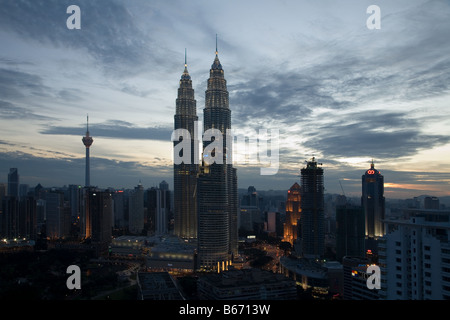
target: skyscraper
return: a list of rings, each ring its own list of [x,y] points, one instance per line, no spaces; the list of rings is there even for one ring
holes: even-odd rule
[[[35,240],[37,233],[37,203],[35,197],[32,195],[28,195],[21,198],[19,206],[19,210],[21,214],[19,228],[19,232],[21,236],[27,238]]]
[[[3,211],[1,210],[3,210],[2,206],[3,200],[7,195],[7,188],[6,184],[0,183],[0,230],[1,228],[1,219]]]
[[[48,236],[52,239],[56,239],[68,236],[69,231],[70,221],[66,216],[66,212],[64,204],[64,195],[63,191],[56,190],[52,190],[46,194],[46,231]]]
[[[108,245],[111,241],[112,233],[113,202],[111,191],[105,190],[105,191],[90,187],[92,188],[83,188],[83,213],[81,217],[80,225],[81,239],[89,239],[95,245],[96,249],[101,251],[106,250]]]
[[[141,183],[139,183],[130,194],[129,199],[129,231],[134,234],[139,234],[139,235],[143,232],[144,226],[144,191],[143,187]]]
[[[263,196],[259,195],[254,186],[249,186],[247,190],[247,194],[243,194],[241,201],[241,205],[246,206],[251,206],[258,207],[262,212],[264,209]]]
[[[82,190],[81,186],[77,185],[69,185],[68,195],[69,199],[70,206],[71,212],[71,217],[72,221],[77,221],[78,218],[81,212],[82,202]]]
[[[93,138],[89,135],[88,116],[87,117],[87,129],[86,134],[82,139],[82,141],[86,148],[86,156],[85,175],[85,187],[89,187],[90,185],[90,153],[89,151],[91,146],[93,142]]]
[[[162,190],[169,190],[169,185],[164,179],[161,183],[160,181],[159,188]]]
[[[361,206],[355,206],[348,203],[336,206],[336,256],[338,261],[342,261],[342,257],[349,256],[363,258],[365,253],[364,246],[365,231],[364,214]]]
[[[375,239],[384,235],[385,234],[383,221],[385,214],[384,182],[384,178],[377,169],[375,169],[373,161],[372,161],[370,169],[368,169],[362,177],[362,194],[361,203],[364,211],[365,219],[365,234],[366,238]]]
[[[450,210],[414,209],[407,209],[404,216],[409,218],[389,219],[385,222],[388,227],[385,235],[378,240],[379,264],[381,271],[381,286],[380,295],[383,299],[392,300],[450,300],[450,241]]]
[[[156,189],[156,208],[155,221],[156,219],[155,233],[158,235],[163,235],[168,233],[168,219],[169,209],[170,195],[169,190],[158,188],[160,189]]]
[[[10,168],[10,170],[8,174],[8,190],[7,195],[11,197],[15,197],[18,198],[19,196],[19,178],[18,169],[16,168]]]
[[[305,168],[301,169],[301,225],[302,247],[303,256],[306,258],[320,259],[324,254],[325,239],[324,228],[324,181],[323,170],[313,157],[307,164]]]
[[[20,237],[19,230],[19,217],[20,219],[19,210],[19,201],[17,197],[11,196],[6,196],[2,202],[2,214],[0,224],[0,236],[6,238],[10,239]]]
[[[128,226],[127,222],[125,218],[125,200],[124,191],[122,190],[116,190],[112,195],[113,200],[114,212],[114,227],[120,229],[122,229]]]
[[[0,203],[2,215],[0,217],[0,234],[2,237],[11,238],[20,237],[20,220],[19,191],[19,176],[17,168],[10,168],[8,175],[7,195],[2,198],[2,203]]]
[[[170,206],[170,191],[166,182],[162,181],[159,188],[153,187],[147,190],[147,198],[148,220],[147,224],[150,232],[159,235],[163,235],[168,233]]]
[[[220,131],[216,137],[213,132],[210,141],[204,141],[203,148],[203,162],[197,183],[198,201],[198,244],[199,264],[201,268],[212,269],[225,265],[233,256],[237,256],[238,240],[237,216],[238,206],[236,169],[232,166],[231,151],[231,140],[226,131],[231,129],[231,111],[229,107],[229,96],[224,75],[224,71],[218,57],[216,37],[216,55],[210,70],[210,76],[205,94],[204,123],[204,133],[211,129]],[[216,161],[211,161],[212,157]]]
[[[424,199],[424,209],[431,209],[438,210],[440,209],[440,205],[439,198],[432,196],[426,196]]]
[[[288,242],[292,245],[299,235],[299,223],[301,212],[301,188],[298,183],[294,183],[288,191],[287,199],[286,204],[286,216],[284,228],[284,241]]]
[[[189,159],[189,161],[178,163],[174,163],[174,234],[182,238],[190,239],[197,238],[197,206],[196,189],[198,169],[198,155],[195,151],[198,147],[198,142],[196,139],[196,123],[198,119],[196,112],[196,102],[192,85],[192,81],[187,68],[186,52],[185,55],[185,68],[179,83],[178,96],[176,100],[176,113],[174,117],[174,129],[184,129],[188,131],[190,136],[190,141],[186,141],[191,150],[184,150],[179,154],[176,156]],[[174,152],[176,146],[182,141],[174,141]],[[183,137],[183,142],[188,137]],[[185,154],[189,151],[191,154]]]
[[[108,191],[99,191],[91,190],[89,193],[89,207],[91,218],[91,238],[93,242],[99,244],[101,249],[106,249],[107,245],[111,242],[112,230],[112,219],[113,211],[112,194]]]

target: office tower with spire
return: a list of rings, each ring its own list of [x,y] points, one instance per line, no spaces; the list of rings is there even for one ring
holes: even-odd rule
[[[174,234],[185,239],[193,239],[197,238],[197,206],[196,189],[198,169],[198,154],[194,151],[198,149],[198,142],[196,138],[197,134],[196,132],[197,128],[196,123],[199,120],[196,112],[196,103],[192,81],[187,68],[187,56],[185,50],[185,68],[183,73],[179,82],[178,95],[176,101],[176,113],[174,117],[174,129],[184,129],[188,131],[190,135],[190,142],[189,140],[190,150],[189,161],[178,163],[174,163]],[[174,141],[174,149],[180,141]],[[189,150],[182,150],[183,154]],[[176,155],[182,157],[184,155]]]
[[[223,143],[209,152],[204,152],[213,141],[204,141],[203,148],[203,161],[197,182],[198,212],[198,247],[199,267],[205,269],[214,269],[223,270],[233,258],[237,256],[238,241],[237,228],[237,213],[238,209],[237,186],[237,178],[236,169],[232,166],[231,151],[231,140],[226,131],[231,129],[231,111],[229,107],[229,96],[223,69],[218,56],[216,36],[216,55],[210,70],[210,76],[207,83],[207,89],[205,93],[204,123],[204,132],[210,129],[220,130]],[[212,163],[206,159],[213,156],[218,160]]]
[[[302,253],[305,258],[315,259],[319,259],[323,257],[325,244],[324,223],[324,181],[323,168],[320,167],[321,163],[317,163],[314,157],[309,162],[308,160],[305,167],[301,169],[301,226],[302,248]]]
[[[362,176],[362,193],[361,204],[363,208],[365,217],[365,236],[369,239],[375,239],[384,235],[384,224],[383,220],[385,216],[385,208],[384,185],[384,178],[381,174],[375,167],[373,161],[372,162],[370,167]]]
[[[93,142],[93,138],[90,136],[89,131],[89,122],[88,124],[89,119],[87,115],[87,129],[86,134],[82,139],[82,141],[86,148],[86,155],[85,174],[85,187],[89,187],[90,185],[90,146],[91,146]]]

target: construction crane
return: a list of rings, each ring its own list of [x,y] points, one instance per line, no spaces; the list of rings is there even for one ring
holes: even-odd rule
[[[346,196],[343,188],[341,182],[341,180],[339,180],[339,183],[344,196]]]

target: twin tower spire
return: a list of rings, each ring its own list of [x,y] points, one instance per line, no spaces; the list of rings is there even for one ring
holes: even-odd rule
[[[190,145],[190,150],[182,149],[181,153],[190,152],[190,156],[185,154],[178,154],[184,159],[190,159],[189,163],[174,163],[174,233],[181,238],[196,241],[198,245],[198,261],[200,269],[224,270],[233,260],[237,255],[238,242],[237,231],[237,177],[236,170],[230,163],[214,163],[206,166],[200,165],[194,151],[199,144],[198,137],[196,103],[192,81],[187,68],[187,53],[185,49],[185,68],[180,80],[176,102],[176,113],[174,117],[175,130],[182,129],[189,131],[190,136],[174,141],[174,150],[181,150],[177,146],[182,140],[184,145]],[[213,128],[220,130],[223,136],[223,148],[222,152],[225,156],[228,143],[226,133],[231,127],[231,111],[229,107],[229,95],[223,69],[218,57],[217,36],[216,34],[216,45],[215,58],[210,70],[210,75],[205,93],[205,107],[203,111],[203,132]],[[204,149],[212,141],[203,141]],[[187,137],[191,140],[184,141]]]
[[[187,50],[185,47],[185,62],[184,64],[185,68],[181,78],[182,80],[185,79],[190,79],[190,76],[187,67],[188,66],[187,61]],[[221,66],[220,62],[218,58],[218,42],[217,33],[216,35],[216,46],[215,55],[216,55],[212,68],[212,70],[214,66],[217,66],[221,68]]]

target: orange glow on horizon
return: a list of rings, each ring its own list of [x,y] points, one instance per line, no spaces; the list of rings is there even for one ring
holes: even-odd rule
[[[442,196],[450,195],[450,191],[449,189],[445,190],[442,186],[427,184],[412,184],[390,183],[384,183],[384,187],[388,189],[397,189],[414,190],[422,192],[425,191],[430,191],[438,193]]]

